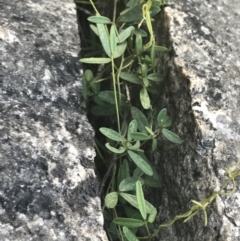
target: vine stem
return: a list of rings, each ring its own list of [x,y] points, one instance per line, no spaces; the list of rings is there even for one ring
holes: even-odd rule
[[[114,5],[113,18],[113,23],[115,23],[116,19],[116,14],[117,4],[117,0],[114,0]]]
[[[120,123],[119,108],[118,99],[116,87],[116,79],[115,70],[114,59],[115,58],[111,57],[112,72],[113,84],[114,92],[115,104],[116,108],[117,120],[118,128],[118,132],[121,133],[121,127]]]
[[[90,2],[96,13],[96,14],[100,15],[100,14],[95,6],[95,5],[92,0],[90,0]]]

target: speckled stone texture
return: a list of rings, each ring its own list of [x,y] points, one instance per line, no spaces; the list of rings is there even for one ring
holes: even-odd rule
[[[165,8],[160,19],[155,23],[156,30],[160,31],[158,35],[158,40],[169,47],[170,51],[160,62],[159,67],[166,71],[166,83],[163,89],[162,98],[159,102],[159,108],[166,107],[175,121],[172,130],[177,132],[183,138],[183,144],[177,147],[168,143],[161,146],[160,152],[154,156],[164,181],[163,197],[159,204],[160,213],[158,217],[159,224],[170,220],[176,215],[186,212],[191,205],[191,199],[201,201],[215,190],[217,191],[226,178],[225,169],[235,164],[240,156],[240,39],[240,4],[239,0],[228,1],[224,0],[209,1],[189,0],[171,0],[169,6]],[[179,221],[170,228],[162,230],[158,240],[171,241],[240,241],[240,180],[237,180],[237,191],[230,197],[221,196],[207,209],[209,220],[208,226],[204,227],[203,214],[195,216],[191,221],[185,224]]]
[[[26,0],[0,0],[0,241],[76,241],[80,240],[99,241],[107,240],[103,227],[103,221],[98,194],[98,182],[94,170],[94,164],[93,131],[86,118],[85,114],[80,108],[80,94],[81,86],[78,60],[79,44],[77,21],[74,2],[70,0],[40,0],[36,1]]]

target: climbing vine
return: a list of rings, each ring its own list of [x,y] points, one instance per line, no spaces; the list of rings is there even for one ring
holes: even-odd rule
[[[169,1],[159,0],[126,0],[109,2],[109,6],[113,6],[112,17],[102,15],[97,8],[99,1],[90,0],[86,2],[80,1],[81,5],[88,3],[92,7],[93,13],[87,18],[91,31],[89,41],[89,49],[80,61],[84,64],[82,103],[88,113],[94,116],[98,122],[105,124],[98,129],[95,144],[97,156],[105,167],[106,171],[102,178],[100,193],[105,196],[102,208],[105,220],[106,229],[112,240],[127,240],[132,241],[150,239],[156,236],[162,228],[167,228],[182,218],[186,222],[201,211],[203,212],[205,225],[207,225],[207,215],[206,208],[213,202],[217,195],[231,195],[235,190],[235,178],[240,176],[240,171],[237,171],[238,164],[226,171],[228,178],[219,191],[214,193],[209,197],[200,202],[192,200],[193,206],[185,213],[177,216],[172,220],[157,227],[153,225],[158,211],[151,203],[146,200],[144,191],[146,187],[161,188],[160,178],[147,154],[148,151],[154,152],[158,147],[159,138],[180,146],[182,142],[181,138],[171,130],[172,120],[168,113],[166,108],[158,110],[153,107],[151,100],[156,96],[161,85],[164,80],[164,75],[157,70],[157,53],[169,51],[165,46],[160,46],[156,43],[152,25],[154,18]],[[233,184],[233,191],[226,194],[225,189],[229,183]]]

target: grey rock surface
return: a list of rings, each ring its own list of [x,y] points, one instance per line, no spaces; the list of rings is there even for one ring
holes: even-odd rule
[[[0,0],[0,7],[0,241],[48,241],[107,240],[103,227],[103,221],[98,193],[98,182],[94,170],[94,156],[93,139],[94,133],[84,113],[80,108],[80,93],[81,89],[80,74],[80,67],[78,63],[79,42],[77,21],[74,2],[70,0],[53,1],[43,0],[36,1],[30,0]]]
[[[213,191],[217,191],[226,178],[225,168],[228,168],[235,164],[240,156],[240,40],[240,4],[239,0],[228,1],[224,0],[210,1],[186,0],[171,0],[170,5],[163,10],[162,17],[158,22],[157,28],[163,30],[159,37],[159,41],[167,45],[171,51],[162,58],[159,68],[167,70],[167,79],[159,106],[167,108],[174,120],[174,126],[172,130],[178,133],[184,141],[181,146],[172,146],[166,143],[155,157],[158,166],[164,181],[163,197],[159,204],[160,212],[158,218],[159,223],[169,221],[176,215],[186,212],[191,205],[191,200],[201,201],[206,197],[210,196]],[[179,221],[170,228],[162,230],[159,236],[159,240],[170,241],[240,241],[240,180],[237,180],[237,191],[231,196],[218,196],[217,200],[207,209],[209,219],[208,225],[204,227],[203,214],[195,216],[191,221],[185,224]],[[232,190],[230,185],[227,190]]]

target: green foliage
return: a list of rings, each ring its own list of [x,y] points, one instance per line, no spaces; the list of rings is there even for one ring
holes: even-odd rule
[[[101,16],[93,1],[89,0],[95,12],[93,16],[87,17],[92,32],[99,41],[94,44],[98,46],[98,52],[96,49],[80,60],[84,64],[98,66],[98,70],[94,72],[95,67],[84,70],[83,83],[83,106],[95,116],[107,121],[109,127],[98,128],[106,145],[99,144],[97,148],[98,154],[103,158],[109,157],[109,160],[105,160],[113,170],[113,174],[106,190],[103,209],[109,232],[114,240],[139,240],[136,235],[139,228],[145,228],[149,233],[157,213],[156,208],[145,199],[144,191],[146,187],[160,188],[161,184],[159,176],[145,154],[150,146],[145,144],[149,142],[153,152],[157,149],[157,140],[161,135],[171,142],[180,144],[181,140],[176,134],[167,129],[171,126],[171,119],[167,114],[166,108],[160,111],[156,118],[155,110],[153,110],[151,101],[154,91],[160,88],[161,83],[164,79],[162,75],[156,71],[156,51],[167,51],[166,47],[156,45],[152,25],[152,17],[158,13],[161,7],[166,1],[155,0],[151,1],[135,0],[124,1],[126,7],[118,15],[111,20],[108,16]],[[125,213],[119,210],[120,206],[124,207]],[[114,7],[118,6],[117,1],[114,0]],[[114,8],[114,15],[120,11]],[[96,142],[101,143],[103,139]]]
[[[239,166],[240,162],[226,170],[228,177],[227,181],[223,184],[218,192],[214,192],[211,196],[200,202],[192,200],[193,206],[186,212],[176,216],[168,222],[160,225],[154,230],[152,228],[158,211],[151,203],[147,201],[144,194],[147,187],[161,188],[162,184],[156,170],[147,157],[146,153],[153,152],[157,149],[162,140],[170,143],[179,144],[183,143],[180,137],[169,129],[172,125],[172,120],[165,107],[157,113],[153,106],[151,101],[154,94],[158,93],[161,84],[164,80],[163,75],[156,70],[156,52],[165,52],[169,50],[165,47],[156,45],[152,24],[153,18],[160,10],[162,5],[166,4],[169,0],[124,0],[125,8],[121,10],[120,14],[116,17],[118,1],[114,0],[113,21],[107,16],[101,16],[92,0],[88,0],[96,14],[88,18],[92,32],[99,41],[93,43],[98,47],[80,60],[83,64],[89,64],[98,65],[98,69],[85,69],[83,77],[83,106],[97,118],[103,118],[112,128],[102,127],[99,130],[105,140],[105,146],[100,144],[96,148],[99,156],[113,169],[104,200],[103,212],[108,231],[112,239],[126,241],[149,240],[157,235],[161,229],[173,225],[177,220],[182,219],[186,222],[201,211],[203,212],[204,222],[207,226],[207,214],[206,209],[215,199],[219,195],[231,195],[236,189],[235,178],[240,176]],[[147,237],[139,237],[138,229],[146,229]],[[226,187],[231,183],[233,188],[231,192],[225,192]],[[105,177],[109,176],[110,168]],[[99,139],[96,143],[102,143]]]

